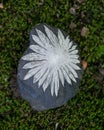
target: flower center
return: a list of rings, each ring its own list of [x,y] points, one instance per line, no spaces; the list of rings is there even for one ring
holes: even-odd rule
[[[65,62],[67,57],[67,53],[64,51],[60,49],[54,49],[52,53],[51,54],[47,56],[48,63],[52,66],[54,67],[54,66],[58,67],[63,64],[65,63],[63,62]]]
[[[51,55],[50,59],[50,63],[54,65],[58,65],[57,64],[60,60],[60,56],[58,54],[55,54]]]

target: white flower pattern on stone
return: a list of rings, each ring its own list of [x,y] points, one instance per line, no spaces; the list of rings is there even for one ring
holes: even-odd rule
[[[32,37],[35,43],[34,45],[30,45],[29,47],[32,51],[32,52],[23,56],[22,59],[28,61],[23,67],[23,69],[29,69],[27,73],[24,78],[24,80],[26,80],[33,76],[33,83],[34,83],[38,82],[38,86],[43,88],[44,93],[45,91],[48,87],[50,87],[52,97],[55,93],[56,96],[58,96],[58,92],[60,87],[59,82],[60,80],[64,88],[64,81],[66,80],[68,84],[72,85],[72,81],[77,83],[76,78],[78,78],[78,75],[76,70],[80,70],[81,69],[78,65],[78,63],[80,63],[77,47],[73,42],[72,40],[71,42],[68,36],[65,39],[65,37],[60,29],[58,29],[58,36],[55,35],[51,29],[44,25],[44,27],[46,34],[45,34],[41,31],[38,29],[36,29],[37,35],[32,35]]]

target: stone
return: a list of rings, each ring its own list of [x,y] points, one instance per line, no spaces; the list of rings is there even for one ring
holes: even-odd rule
[[[86,2],[86,0],[75,0],[80,4]]]
[[[69,25],[70,29],[73,29],[77,27],[77,25],[75,23],[71,22],[70,27]]]
[[[3,9],[4,8],[3,3],[0,3],[0,9]]]
[[[70,14],[75,15],[76,13],[76,11],[74,7],[71,7],[69,10]]]
[[[61,106],[65,104],[66,102],[77,94],[79,88],[78,87],[80,83],[80,81],[82,77],[83,70],[80,59],[78,48],[76,43],[70,39],[68,35],[62,30],[58,28],[53,27],[46,24],[38,24],[31,30],[30,35],[30,42],[29,46],[19,61],[17,78],[19,87],[19,91],[23,99],[27,100],[30,104],[34,110],[41,111],[56,108]]]
[[[89,31],[90,30],[86,27],[83,27],[81,31],[81,36],[83,37],[87,36],[87,35]]]

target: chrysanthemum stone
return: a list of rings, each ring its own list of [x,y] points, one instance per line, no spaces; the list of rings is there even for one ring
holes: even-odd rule
[[[81,66],[80,59],[78,51],[77,44],[72,41],[66,33],[58,28],[55,28],[50,26],[46,24],[38,24],[31,30],[30,35],[30,44],[29,46],[20,60],[18,70],[18,78],[19,90],[22,97],[28,101],[29,101],[33,109],[40,111],[49,109],[59,107],[66,103],[69,99],[76,95],[78,88],[82,75],[82,71],[83,71]]]

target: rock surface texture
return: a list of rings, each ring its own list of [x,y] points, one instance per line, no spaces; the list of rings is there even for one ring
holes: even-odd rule
[[[17,74],[18,80],[19,90],[21,95],[25,100],[29,101],[31,105],[34,110],[41,111],[50,109],[62,106],[64,104],[71,98],[75,96],[78,90],[78,88],[80,81],[82,77],[83,70],[80,61],[79,53],[78,51],[77,44],[72,41],[69,37],[64,31],[57,28],[52,27],[46,24],[38,24],[31,30],[30,35],[30,42],[29,46],[21,58],[19,62],[18,71],[18,76]]]

